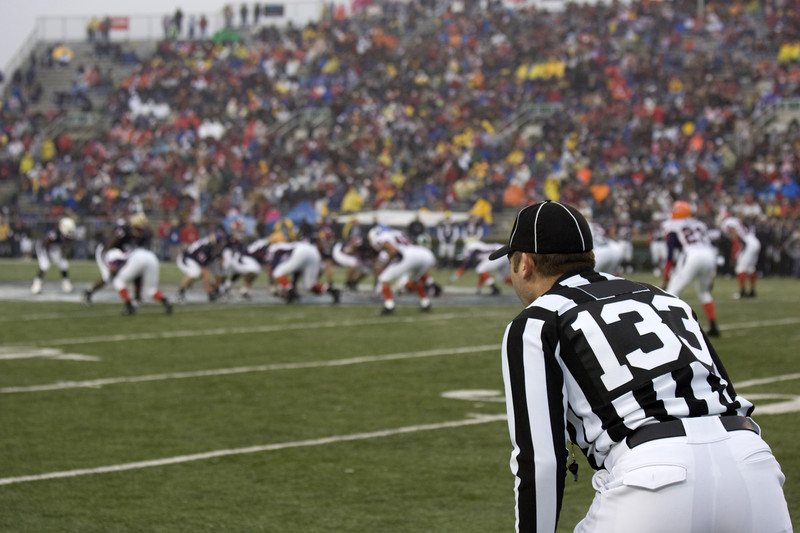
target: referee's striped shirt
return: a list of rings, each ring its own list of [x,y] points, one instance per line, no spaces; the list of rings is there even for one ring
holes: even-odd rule
[[[688,304],[655,287],[592,271],[563,275],[550,291],[538,298],[507,326],[502,344],[503,370],[510,435],[513,447],[510,464],[515,477],[516,517],[518,531],[555,531],[561,507],[567,463],[566,440],[573,442],[584,451],[592,468],[600,469],[611,447],[643,424],[704,415],[750,415],[753,405],[736,394],[726,372]]]

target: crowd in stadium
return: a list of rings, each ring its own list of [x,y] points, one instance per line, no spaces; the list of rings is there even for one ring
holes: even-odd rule
[[[154,55],[140,59],[132,74],[110,91],[91,64],[78,75],[80,95],[102,89],[104,112],[112,118],[109,129],[85,143],[75,143],[67,132],[51,139],[42,127],[75,104],[72,99],[54,103],[46,114],[34,110],[37,65],[12,76],[0,118],[0,182],[10,180],[18,188],[15,198],[46,207],[50,220],[64,214],[110,220],[140,208],[171,227],[218,222],[234,211],[269,226],[301,201],[313,202],[321,215],[382,208],[445,210],[469,206],[480,197],[497,209],[513,208],[548,197],[588,208],[594,219],[630,227],[635,237],[648,234],[658,213],[666,212],[674,199],[690,200],[700,218],[713,221],[722,206],[748,220],[783,255],[798,237],[800,128],[795,121],[781,133],[762,134],[758,120],[772,103],[800,95],[800,54],[793,53],[800,12],[792,3],[781,1],[710,3],[699,20],[695,1],[573,6],[568,13],[544,13],[531,8],[512,11],[499,1],[457,3],[459,10],[420,0],[401,4],[377,2],[384,9],[346,16],[334,13],[304,27],[266,27],[246,33],[242,42],[222,43],[177,33],[159,43]],[[22,214],[12,204],[5,215],[10,225],[21,224]],[[292,131],[281,127],[299,119],[311,123]]]

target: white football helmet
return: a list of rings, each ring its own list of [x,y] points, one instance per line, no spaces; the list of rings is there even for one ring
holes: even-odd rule
[[[64,236],[68,238],[74,238],[76,231],[76,225],[74,219],[67,217],[63,217],[65,218],[60,219],[58,225],[59,232]]]

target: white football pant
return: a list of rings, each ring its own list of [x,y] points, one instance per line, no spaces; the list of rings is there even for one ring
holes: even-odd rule
[[[782,487],[785,477],[766,442],[758,434],[746,430],[726,431],[717,417],[683,419],[687,435],[650,441],[631,449],[624,441],[614,446],[606,459],[603,469],[594,474],[592,483],[597,493],[586,516],[575,528],[575,533],[772,533],[793,531]]]
[[[743,247],[739,252],[736,258],[735,272],[736,274],[745,273],[755,273],[759,255],[761,248],[761,244],[757,237],[753,235],[749,235],[745,238]]]
[[[698,297],[703,304],[709,303],[713,301],[711,290],[717,267],[716,262],[717,251],[713,248],[704,246],[687,247],[679,258],[668,283],[666,291],[678,297],[682,291],[691,281],[695,279],[695,287]]]
[[[61,247],[57,245],[46,246],[37,240],[35,247],[39,269],[43,272],[47,272],[52,264],[56,264],[60,271],[66,271],[69,267],[69,263],[63,256]]]
[[[403,247],[401,251],[402,257],[399,261],[389,264],[380,274],[378,278],[379,284],[385,283],[389,283],[405,275],[407,275],[411,281],[417,281],[432,268],[436,265],[436,260],[434,254],[427,248],[420,246],[413,245],[411,246]]]
[[[301,272],[303,286],[306,290],[310,290],[314,286],[318,279],[321,265],[321,256],[316,246],[303,242],[298,242],[287,259],[279,264],[273,271],[272,275],[274,279],[293,274],[297,272]]]
[[[159,276],[159,261],[154,253],[146,249],[138,248],[132,251],[127,261],[122,267],[114,278],[112,283],[115,290],[119,291],[127,287],[138,277],[142,276],[142,294],[153,298],[158,290]]]

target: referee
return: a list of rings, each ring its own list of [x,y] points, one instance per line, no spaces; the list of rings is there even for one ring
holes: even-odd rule
[[[704,335],[689,305],[658,288],[594,271],[593,245],[588,223],[574,207],[549,201],[528,206],[518,213],[508,244],[490,255],[492,259],[509,256],[513,287],[526,308],[507,326],[502,344],[503,373],[512,450],[510,465],[515,478],[517,531],[555,531],[561,507],[568,459],[566,440],[578,445],[596,471],[591,482],[597,494],[585,518],[577,525],[575,532],[651,533],[712,532],[762,533],[792,530],[783,490],[784,475],[750,415],[754,405],[737,394],[717,354]]]

